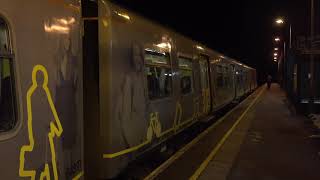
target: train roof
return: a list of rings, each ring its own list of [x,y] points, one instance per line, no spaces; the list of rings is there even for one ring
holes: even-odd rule
[[[205,55],[206,54],[214,54],[222,58],[240,66],[250,69],[255,69],[239,61],[229,57],[217,51],[210,48],[204,44],[197,41],[178,32],[170,27],[166,26],[148,18],[130,9],[128,9],[119,4],[115,1],[105,0],[101,0],[106,3],[110,4],[111,11],[115,11],[118,15],[123,16],[126,18],[131,17],[129,18],[134,17],[148,22],[161,29],[167,32],[171,35],[176,36],[180,39],[183,39],[191,42],[197,46],[197,48],[201,48]]]

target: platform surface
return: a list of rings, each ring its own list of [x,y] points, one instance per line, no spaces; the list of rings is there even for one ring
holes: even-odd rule
[[[313,133],[306,125],[308,119],[302,116],[298,116],[291,113],[289,106],[284,93],[275,83],[270,90],[265,91],[255,105],[254,104],[220,149],[216,156],[211,161],[199,177],[199,179],[232,180],[320,180],[320,156],[318,152],[320,149],[320,140],[307,138]]]

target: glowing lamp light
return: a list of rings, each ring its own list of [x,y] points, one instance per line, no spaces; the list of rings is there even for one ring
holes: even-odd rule
[[[274,53],[274,56],[278,56],[278,53]]]
[[[280,49],[278,48],[274,48],[275,51],[278,51]]]
[[[280,41],[280,37],[279,39],[278,37],[274,39],[276,42]]]
[[[283,24],[284,22],[284,20],[279,18],[279,19],[276,20],[276,23],[279,24]]]

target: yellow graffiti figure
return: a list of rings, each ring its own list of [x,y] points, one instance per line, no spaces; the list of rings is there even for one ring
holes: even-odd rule
[[[52,112],[54,117],[54,120],[50,122],[50,131],[48,134],[48,138],[50,147],[52,162],[51,164],[53,173],[54,180],[58,180],[58,175],[56,158],[56,154],[54,142],[54,137],[60,137],[63,131],[57,112],[52,99],[50,91],[48,87],[48,75],[47,71],[44,66],[40,65],[36,65],[33,69],[32,74],[32,85],[29,89],[27,93],[27,111],[28,115],[27,120],[28,134],[29,144],[22,146],[20,152],[20,156],[19,177],[30,177],[31,180],[35,180],[37,174],[36,170],[25,170],[25,156],[26,152],[32,152],[35,144],[33,132],[33,126],[32,119],[33,121],[32,109],[32,105],[31,98],[33,94],[37,88],[42,88],[45,92]],[[40,179],[45,179],[50,180],[50,170],[49,165],[46,161],[44,169],[40,175]],[[42,73],[44,78],[44,82],[43,82],[42,86],[39,85],[36,77],[38,73]]]
[[[152,140],[154,134],[158,139],[161,135],[161,124],[159,118],[159,113],[157,112],[154,113],[151,113],[150,116],[150,123],[148,129],[147,136],[147,140],[150,141]]]

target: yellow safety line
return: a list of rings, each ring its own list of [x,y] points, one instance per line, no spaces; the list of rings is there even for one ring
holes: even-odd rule
[[[82,170],[80,173],[73,178],[71,179],[74,180],[78,180],[83,176],[84,172]]]
[[[223,122],[226,117],[227,117],[232,113],[239,107],[246,102],[247,99],[248,99],[255,94],[252,94],[244,101],[243,101],[231,110],[226,114],[198,136],[185,146],[173,155],[166,161],[144,178],[144,180],[150,180],[155,178],[174,162],[179,158],[187,151],[191,148],[197,143],[213,129],[217,127],[221,122]]]
[[[247,108],[242,114],[231,128],[223,137],[218,144],[209,155],[202,163],[200,166],[190,178],[190,180],[197,180],[202,173],[208,165],[212,159],[217,153],[220,149],[227,139],[235,129],[239,123],[240,123],[243,118],[255,103],[260,97],[263,93],[265,89],[265,87],[254,100]]]
[[[49,131],[48,136],[50,147],[51,153],[53,174],[54,180],[58,180],[58,175],[56,159],[56,155],[54,143],[53,138],[56,136],[60,137],[63,131],[63,129],[55,107],[52,99],[50,91],[48,87],[48,75],[47,71],[45,67],[41,65],[37,65],[33,68],[32,75],[32,85],[27,92],[27,111],[28,115],[27,122],[28,131],[29,145],[25,145],[21,147],[20,153],[19,176],[22,177],[30,177],[31,180],[35,180],[36,174],[36,170],[25,170],[25,156],[26,152],[32,152],[35,144],[33,132],[33,126],[32,122],[33,118],[32,113],[32,103],[31,98],[34,92],[38,87],[38,83],[36,78],[38,71],[42,73],[44,77],[44,81],[42,87],[46,94],[47,98],[49,104],[54,117],[54,121],[50,122],[50,133]],[[40,175],[40,179],[46,179],[50,180],[49,164],[46,161],[44,171]]]
[[[108,154],[103,154],[103,158],[110,159],[110,158],[114,158],[118,156],[122,156],[121,155],[129,153],[135,151],[139,149],[147,144],[148,144],[152,141],[148,141],[148,140],[143,143],[139,145],[132,147],[128,149],[126,149],[122,151],[116,152],[118,153]]]

